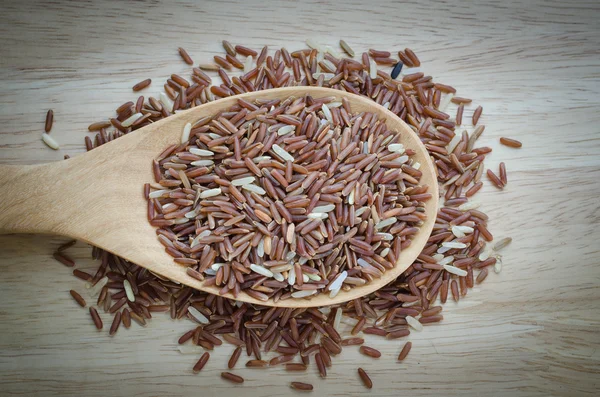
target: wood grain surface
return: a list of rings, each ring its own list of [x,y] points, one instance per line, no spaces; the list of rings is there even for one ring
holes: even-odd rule
[[[114,337],[95,330],[86,310],[77,307],[67,292],[73,288],[90,298],[82,282],[50,256],[63,239],[44,235],[0,236],[0,395],[53,396],[237,395],[258,396],[297,394],[288,387],[291,379],[315,384],[313,395],[442,395],[496,395],[500,396],[597,395],[600,384],[600,251],[598,244],[600,177],[600,115],[597,111],[600,88],[600,7],[596,1],[411,2],[237,1],[214,2],[68,2],[3,1],[0,16],[0,162],[7,164],[30,164],[54,161],[83,152],[87,124],[110,116],[118,105],[137,96],[130,91],[133,84],[149,76],[154,82],[143,95],[156,95],[171,72],[188,75],[190,70],[177,55],[177,46],[185,47],[196,63],[209,61],[214,53],[222,53],[221,39],[257,48],[263,45],[300,49],[307,37],[332,46],[342,37],[356,50],[413,48],[419,55],[425,72],[458,88],[458,94],[476,99],[464,112],[468,118],[477,104],[485,107],[481,121],[487,126],[481,141],[495,150],[485,163],[494,170],[500,161],[506,161],[510,183],[501,193],[487,184],[477,198],[492,220],[490,228],[496,237],[512,236],[514,241],[503,253],[503,271],[492,275],[459,303],[448,302],[442,323],[411,334],[414,347],[404,364],[394,361],[403,343],[367,338],[368,344],[383,351],[381,359],[371,359],[348,347],[335,359],[326,381],[319,378],[314,365],[305,373],[286,373],[282,368],[234,370],[247,379],[243,386],[229,384],[219,377],[233,348],[226,346],[214,350],[204,370],[195,376],[190,369],[201,354],[180,354],[175,343],[190,323],[157,316],[144,328],[120,329]],[[54,109],[55,123],[51,134],[62,144],[60,152],[47,148],[40,140],[47,108]],[[89,248],[80,243],[70,250],[81,269],[93,269]],[[367,393],[355,372],[361,365],[372,377],[375,387]],[[500,135],[521,139],[524,148],[517,150],[498,145]]]

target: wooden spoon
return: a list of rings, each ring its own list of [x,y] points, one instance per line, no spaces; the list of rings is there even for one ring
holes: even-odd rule
[[[318,87],[287,87],[248,93],[215,101],[176,114],[135,131],[74,158],[45,165],[17,166],[0,166],[0,233],[35,233],[58,234],[81,240],[122,257],[159,275],[200,290],[218,294],[218,287],[206,285],[187,275],[185,267],[174,262],[158,241],[155,230],[147,221],[147,204],[142,192],[144,184],[153,181],[151,161],[168,146],[180,142],[185,123],[193,123],[202,117],[215,114],[233,106],[240,97],[252,102],[259,98],[280,99],[310,95],[314,98],[331,97],[348,98],[353,112],[372,111],[381,119],[386,119],[389,128],[402,134],[401,144],[416,151],[414,157],[421,165],[422,176],[421,183],[428,185],[432,197],[425,205],[427,218],[409,247],[403,251],[394,269],[386,271],[381,278],[346,292],[342,291],[332,300],[328,292],[316,295],[309,299],[287,299],[276,303],[260,301],[242,292],[236,299],[255,304],[283,307],[308,307],[334,304],[361,297],[384,286],[396,278],[412,264],[427,242],[435,222],[438,203],[437,179],[428,152],[416,134],[393,113],[369,99],[342,91]],[[227,298],[235,299],[230,293]]]

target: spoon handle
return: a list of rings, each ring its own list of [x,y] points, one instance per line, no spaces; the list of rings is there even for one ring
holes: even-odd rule
[[[67,169],[63,164],[57,163],[50,164],[18,166],[10,165],[0,165],[0,234],[17,233],[49,233],[66,234],[63,225],[72,216],[74,208],[64,203],[65,186],[71,182],[60,177],[61,172]]]

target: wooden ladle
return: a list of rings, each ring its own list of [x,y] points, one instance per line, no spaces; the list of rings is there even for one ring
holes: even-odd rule
[[[408,248],[401,253],[397,265],[384,273],[383,277],[349,291],[342,291],[331,300],[326,292],[307,299],[287,299],[276,303],[260,301],[242,292],[236,299],[255,304],[283,307],[306,307],[330,305],[354,299],[370,293],[384,286],[405,271],[421,252],[429,237],[435,221],[438,203],[438,192],[436,176],[428,152],[416,134],[394,114],[370,99],[345,92],[321,87],[287,87],[248,93],[211,102],[176,114],[135,131],[74,158],[49,164],[24,166],[0,166],[0,233],[39,233],[63,235],[87,242],[108,251],[162,276],[197,289],[216,294],[219,288],[207,285],[187,275],[185,267],[174,262],[158,241],[154,227],[147,221],[147,207],[143,192],[144,184],[153,181],[151,161],[169,145],[180,142],[183,128],[187,122],[193,123],[202,117],[216,114],[235,105],[238,98],[253,101],[259,98],[280,99],[309,95],[315,98],[330,97],[347,98],[353,112],[373,112],[381,119],[385,119],[389,129],[401,132],[403,146],[416,150],[414,157],[421,165],[422,176],[421,183],[428,185],[433,198],[425,203],[426,220]]]

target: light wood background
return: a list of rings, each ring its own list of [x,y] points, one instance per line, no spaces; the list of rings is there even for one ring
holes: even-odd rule
[[[384,351],[378,361],[360,355],[352,347],[335,359],[327,380],[320,380],[313,365],[306,374],[289,374],[280,369],[235,370],[247,379],[241,388],[218,378],[233,348],[227,345],[214,351],[205,369],[196,376],[190,370],[200,354],[183,355],[176,350],[176,339],[191,326],[159,315],[144,329],[136,325],[111,337],[94,329],[87,312],[74,304],[67,291],[75,289],[90,298],[82,282],[70,275],[70,270],[53,260],[50,253],[65,239],[48,236],[0,236],[0,395],[83,396],[201,395],[206,396],[270,396],[296,393],[288,389],[290,379],[315,383],[314,395],[365,395],[355,371],[358,365],[368,370],[375,385],[370,395],[426,396],[483,395],[597,395],[600,384],[600,250],[598,246],[600,215],[600,116],[597,110],[600,91],[600,5],[595,1],[384,2],[262,1],[181,2],[59,1],[37,3],[26,1],[3,1],[0,20],[0,161],[9,165],[59,161],[65,153],[73,156],[83,152],[87,124],[108,117],[119,104],[135,98],[130,86],[149,76],[155,82],[143,95],[157,94],[170,72],[188,76],[190,70],[177,56],[177,46],[185,47],[197,63],[209,61],[213,54],[222,53],[221,39],[257,48],[263,45],[300,49],[307,37],[332,46],[343,38],[357,50],[414,48],[423,62],[423,70],[442,82],[454,85],[462,96],[472,97],[484,107],[482,122],[488,126],[480,142],[495,149],[486,164],[495,170],[500,161],[506,161],[510,182],[502,193],[488,186],[476,197],[492,220],[491,229],[497,237],[512,236],[515,242],[503,252],[503,272],[491,275],[458,304],[446,304],[444,322],[411,335],[414,346],[405,364],[394,361],[403,343],[367,338],[368,344]],[[54,137],[62,144],[59,153],[46,148],[40,138],[47,108],[55,109]],[[89,248],[80,243],[70,251],[82,269],[93,269]],[[521,151],[499,146],[499,136],[512,136],[524,142]]]

